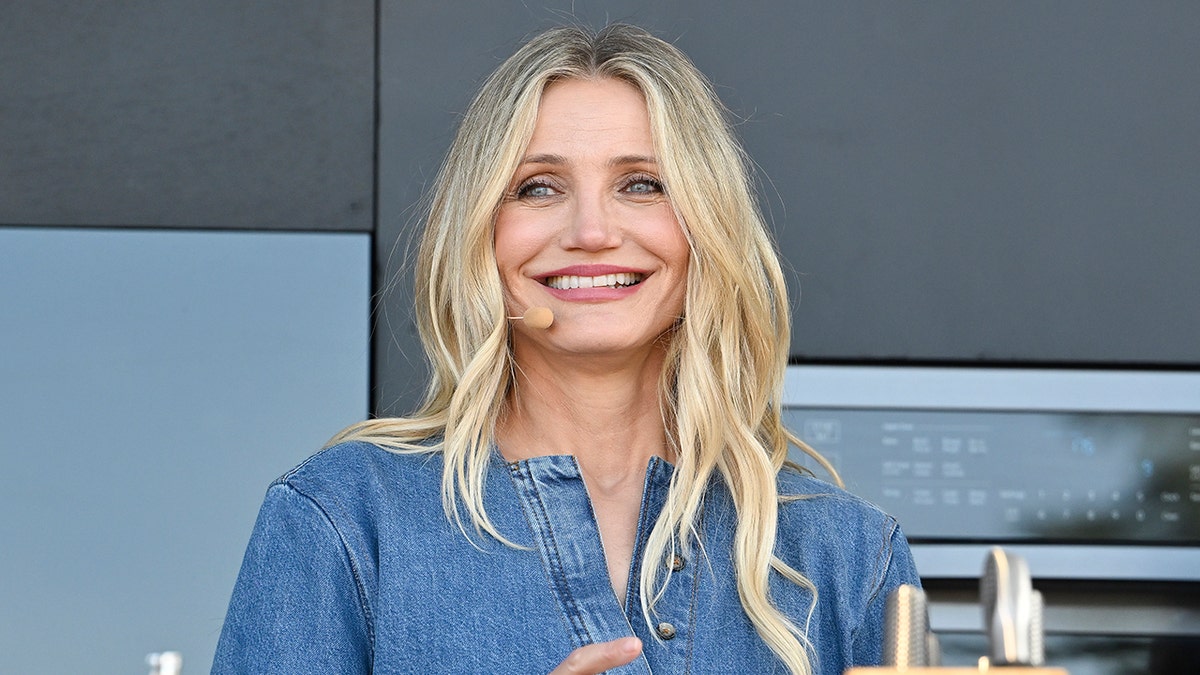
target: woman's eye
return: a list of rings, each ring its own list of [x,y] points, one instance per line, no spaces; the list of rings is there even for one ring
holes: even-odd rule
[[[635,177],[629,181],[625,187],[625,191],[634,194],[657,194],[663,192],[663,186],[658,180],[648,177]]]
[[[544,198],[557,195],[558,191],[551,185],[545,182],[539,181],[531,181],[521,185],[516,191],[517,198]]]

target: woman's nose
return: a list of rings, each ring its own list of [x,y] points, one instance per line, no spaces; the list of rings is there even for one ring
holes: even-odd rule
[[[611,205],[602,196],[576,196],[562,238],[564,248],[574,248],[592,251],[620,246],[621,238],[620,229]]]

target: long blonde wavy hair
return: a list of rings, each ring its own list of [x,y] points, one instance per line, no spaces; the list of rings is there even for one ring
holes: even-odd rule
[[[422,406],[410,417],[369,420],[347,428],[330,443],[361,439],[403,453],[440,452],[444,458],[442,494],[447,513],[467,535],[462,509],[475,530],[509,543],[483,510],[483,490],[495,429],[514,383],[509,324],[493,248],[494,218],[534,129],[541,94],[550,83],[564,79],[615,78],[633,85],[645,96],[661,177],[691,248],[683,319],[670,335],[659,397],[675,464],[667,502],[648,539],[645,560],[661,560],[673,551],[691,552],[709,478],[718,473],[731,494],[738,515],[732,554],[741,604],[762,639],[795,675],[812,672],[806,629],[779,611],[770,599],[768,579],[773,572],[816,593],[811,582],[774,555],[779,499],[775,482],[793,443],[832,471],[827,462],[783,427],[780,406],[791,329],[785,285],[776,251],[758,207],[748,161],[733,134],[723,106],[703,76],[677,48],[634,26],[611,25],[596,34],[574,26],[549,30],[526,43],[488,78],[466,113],[438,177],[416,263],[416,309],[419,332],[431,365],[431,380]],[[640,575],[641,610],[648,623],[671,573],[660,576],[660,564],[643,564]]]

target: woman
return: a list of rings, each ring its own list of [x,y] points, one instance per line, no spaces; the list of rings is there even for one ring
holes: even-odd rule
[[[638,29],[618,24],[595,35],[573,28],[551,30],[525,45],[490,77],[470,107],[437,181],[417,266],[418,324],[434,370],[426,401],[411,418],[370,420],[342,432],[329,447],[271,486],[249,546],[219,646],[213,672],[403,672],[626,673],[747,672],[833,673],[879,660],[884,597],[899,584],[917,582],[908,548],[893,518],[785,464],[790,441],[814,455],[782,427],[780,401],[790,333],[785,289],[776,255],[755,203],[744,159],[709,86],[680,51]],[[530,308],[550,308],[552,325],[520,320]]]

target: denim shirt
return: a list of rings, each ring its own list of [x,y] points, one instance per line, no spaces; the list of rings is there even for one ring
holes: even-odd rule
[[[627,597],[619,602],[609,581],[600,535],[577,462],[572,456],[545,456],[508,464],[495,452],[486,477],[485,509],[501,533],[521,548],[510,547],[467,526],[468,537],[445,516],[441,494],[442,459],[439,454],[401,455],[364,443],[345,443],[320,452],[272,484],[260,512],[235,587],[211,672],[216,673],[549,673],[573,648],[635,634],[643,641],[643,654],[629,665],[609,671],[622,674],[783,673],[787,671],[757,634],[739,603],[731,556],[736,515],[728,493],[715,478],[707,494],[698,530],[701,543],[689,558],[644,561],[645,542],[664,502],[673,466],[654,457],[648,464]],[[808,496],[780,506],[776,554],[815,583],[819,597],[772,572],[771,599],[796,625],[807,626],[815,673],[835,675],[853,665],[876,664],[880,659],[885,596],[901,583],[919,583],[906,542],[895,520],[862,500],[823,482],[786,470],[779,477],[780,494]],[[637,572],[645,564],[662,564],[673,570],[650,625],[642,618]]]

